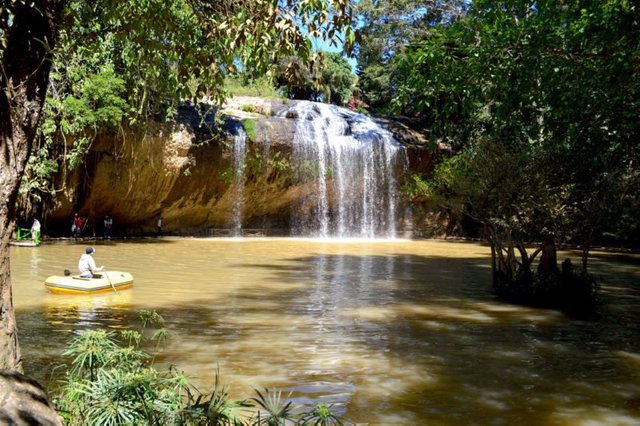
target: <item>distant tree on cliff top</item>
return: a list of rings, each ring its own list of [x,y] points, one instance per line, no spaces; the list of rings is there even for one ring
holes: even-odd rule
[[[290,78],[282,71],[277,81],[281,88],[289,98],[319,101],[344,106],[352,96],[356,79],[350,64],[342,54],[335,52],[320,52],[320,66],[312,67],[301,65],[298,57],[292,57],[283,59],[280,64],[280,69],[283,71],[293,64],[300,70],[295,78]]]
[[[323,94],[323,99],[325,102],[343,106],[347,103],[352,96],[356,79],[356,76],[353,74],[351,66],[345,57],[338,53],[332,52],[326,53],[325,66],[321,69],[319,78],[321,90]]]
[[[346,43],[354,38],[348,25],[351,19],[350,0],[309,0],[276,2],[271,0],[182,0],[169,2],[158,0],[135,0],[124,2],[105,0],[87,2],[79,0],[7,0],[0,7],[0,189],[0,327],[0,368],[21,369],[21,361],[12,299],[9,263],[9,240],[14,227],[18,189],[39,131],[43,134],[65,131],[64,126],[82,136],[94,132],[100,123],[114,123],[125,117],[134,122],[142,117],[172,111],[179,99],[207,96],[215,100],[223,98],[223,81],[229,66],[239,58],[255,69],[269,69],[280,55],[296,54],[304,60],[312,60],[311,37],[332,37],[345,27]],[[41,130],[38,126],[47,93],[53,111],[60,111]],[[61,92],[70,93],[72,97],[60,97]],[[52,68],[55,78],[49,80]]]
[[[387,112],[400,83],[397,79],[394,59],[413,43],[418,42],[430,34],[433,29],[456,21],[466,10],[469,2],[465,0],[361,0],[355,5],[360,26],[358,41],[355,46],[355,53],[357,60],[358,87],[363,100],[372,111]]]

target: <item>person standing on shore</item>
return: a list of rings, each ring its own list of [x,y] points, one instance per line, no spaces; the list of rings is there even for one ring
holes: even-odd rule
[[[157,235],[160,236],[162,235],[162,232],[163,220],[162,216],[160,216],[157,221]]]
[[[111,239],[111,232],[112,230],[113,220],[110,216],[106,215],[104,219],[104,226],[103,239]]]
[[[75,213],[73,219],[72,229],[72,233],[73,237],[78,238],[81,236],[84,226],[85,222],[85,218],[84,218],[77,213]]]
[[[76,222],[78,217],[78,213],[74,213],[74,214],[71,220],[71,233],[72,237],[76,237]]]
[[[31,229],[31,237],[37,246],[38,245],[40,244],[41,226],[41,225],[37,218],[34,218],[34,220]]]

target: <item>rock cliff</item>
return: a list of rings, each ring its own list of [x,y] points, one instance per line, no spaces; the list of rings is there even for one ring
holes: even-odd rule
[[[52,235],[68,235],[71,215],[76,211],[88,219],[85,235],[101,234],[104,215],[114,218],[114,235],[134,235],[154,232],[157,218],[162,214],[165,232],[177,234],[208,234],[231,228],[237,211],[236,204],[238,187],[235,179],[233,146],[242,126],[248,137],[244,166],[242,222],[245,230],[260,229],[275,234],[286,234],[290,226],[291,210],[300,208],[299,198],[316,189],[294,177],[296,170],[290,155],[297,117],[281,112],[288,107],[285,103],[254,98],[235,98],[225,106],[223,112],[225,118],[224,133],[213,136],[208,129],[213,127],[212,117],[202,117],[191,107],[180,108],[178,121],[171,123],[151,123],[143,129],[130,129],[118,134],[103,134],[94,141],[83,165],[58,177],[58,187],[65,188],[45,208],[45,233]],[[426,173],[432,168],[433,152],[423,135],[402,123],[380,118],[381,124],[390,129],[407,149],[410,172]]]

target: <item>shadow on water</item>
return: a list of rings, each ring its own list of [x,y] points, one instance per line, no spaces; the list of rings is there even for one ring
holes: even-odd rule
[[[525,424],[537,424],[562,421],[563,416],[571,417],[575,411],[584,410],[586,416],[603,417],[610,422],[640,421],[636,402],[640,389],[637,385],[640,324],[636,309],[640,288],[603,280],[602,284],[600,321],[583,321],[570,318],[556,311],[524,308],[496,301],[485,283],[489,282],[489,272],[485,260],[410,256],[403,255],[390,262],[388,257],[366,258],[343,256],[322,256],[297,259],[300,264],[293,267],[278,268],[281,279],[319,279],[324,296],[338,302],[329,304],[340,312],[350,312],[363,330],[370,327],[371,333],[363,332],[359,343],[371,346],[363,352],[387,352],[394,361],[389,366],[414,372],[420,379],[407,378],[386,390],[388,397],[384,407],[402,407],[407,410],[426,413],[428,419],[446,423],[464,423],[470,420],[491,423],[507,419]],[[394,272],[390,266],[400,271],[395,285],[384,286],[385,279]],[[291,293],[290,298],[301,297]]]
[[[574,424],[589,420],[597,424],[637,424],[640,420],[640,329],[638,269],[624,269],[613,275],[606,265],[596,266],[596,273],[606,274],[601,291],[601,312],[597,321],[574,320],[557,311],[521,307],[500,302],[491,294],[489,265],[485,258],[454,258],[400,254],[382,256],[320,254],[300,257],[281,265],[234,263],[234,269],[265,269],[264,279],[212,301],[204,291],[201,299],[159,308],[174,336],[162,359],[199,375],[203,383],[211,383],[216,365],[236,383],[254,386],[276,386],[293,392],[296,402],[332,402],[349,420],[379,424]],[[60,349],[69,332],[94,327],[126,328],[136,324],[133,306],[126,302],[121,305],[111,303],[84,308],[59,306],[19,314],[19,320],[26,370],[43,379],[50,369],[51,355]],[[245,398],[251,387],[237,391]]]

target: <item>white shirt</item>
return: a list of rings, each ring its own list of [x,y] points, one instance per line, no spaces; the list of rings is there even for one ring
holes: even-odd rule
[[[78,270],[79,268],[81,274],[88,272],[92,272],[98,270],[98,269],[95,262],[93,258],[90,254],[89,254],[84,253],[81,257],[78,264]]]
[[[35,218],[31,228],[32,231],[39,231],[41,230],[41,226],[40,222],[36,219]]]

